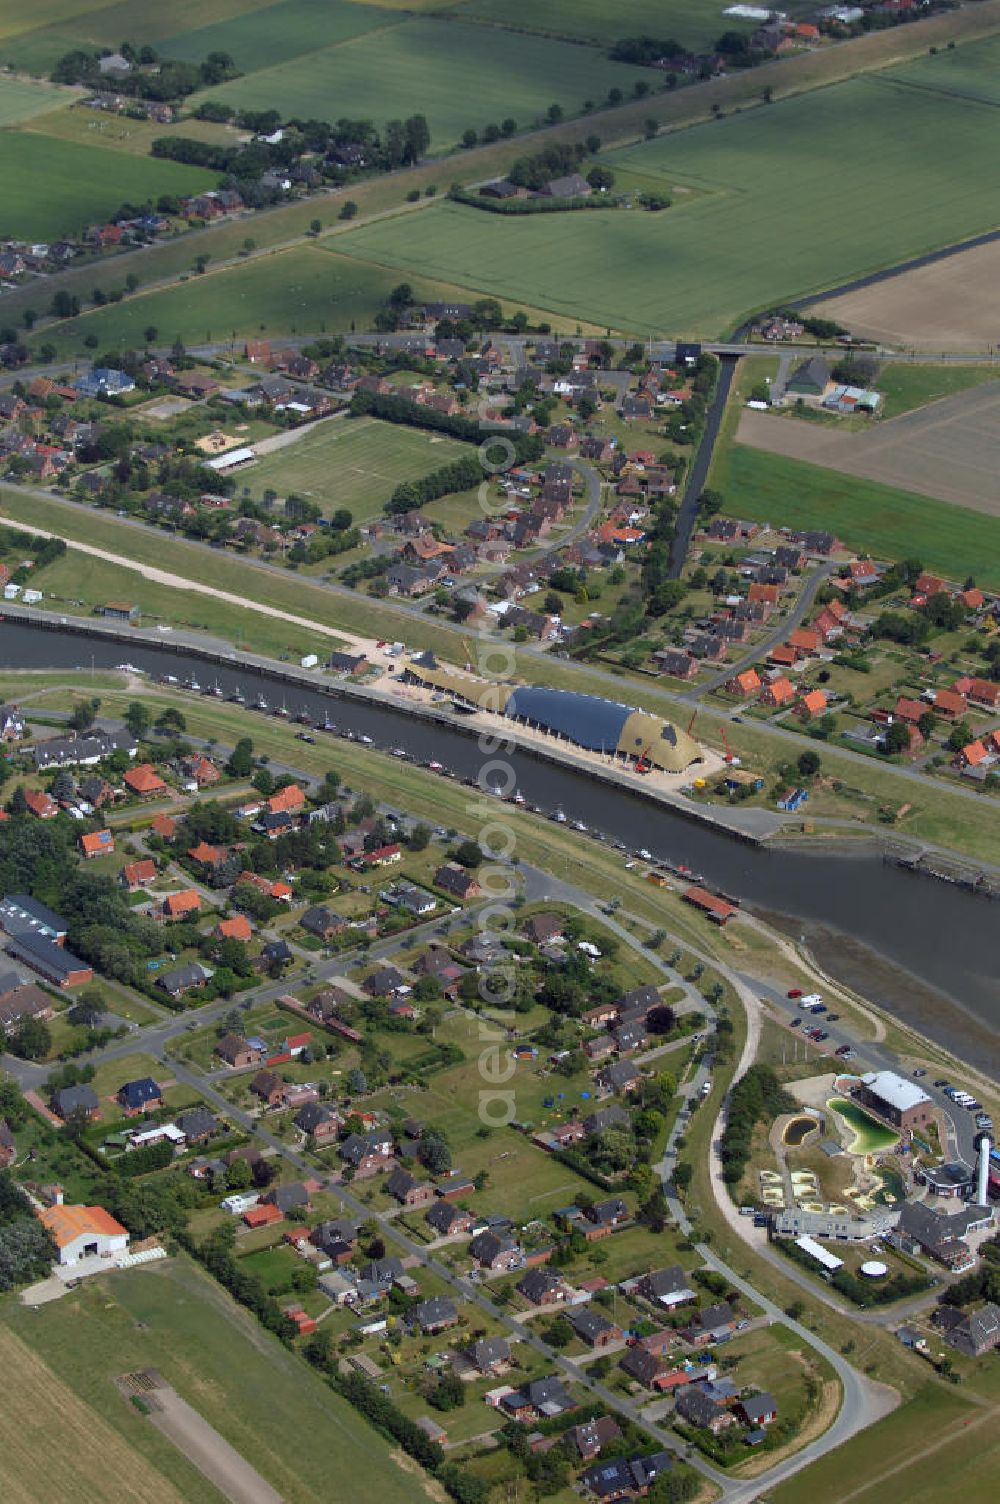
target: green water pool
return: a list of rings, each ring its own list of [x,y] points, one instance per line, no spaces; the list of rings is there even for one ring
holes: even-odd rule
[[[828,1101],[827,1106],[841,1118],[855,1136],[849,1146],[849,1152],[860,1155],[880,1152],[890,1148],[897,1143],[899,1135],[869,1115],[848,1099],[835,1098]]]

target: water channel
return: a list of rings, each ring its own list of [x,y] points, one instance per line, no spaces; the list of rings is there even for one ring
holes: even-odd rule
[[[808,944],[824,969],[981,1068],[1000,1077],[1000,903],[886,864],[876,855],[819,855],[752,846],[579,773],[515,752],[511,762],[526,802],[549,812],[557,809],[633,849],[646,848],[657,858],[685,864]],[[78,669],[80,691],[86,691],[89,668],[112,668],[124,659],[155,676],[169,675],[219,687],[228,698],[239,688],[250,705],[262,695],[273,709],[284,702],[291,717],[306,708],[320,726],[327,715],[340,729],[371,737],[376,747],[403,747],[417,761],[437,760],[463,777],[477,775],[481,760],[476,739],[455,729],[425,722],[398,710],[355,701],[291,684],[285,689],[272,677],[245,666],[219,667],[190,654],[129,641],[128,646],[66,630],[41,630],[7,620],[0,623],[0,666],[25,669]]]

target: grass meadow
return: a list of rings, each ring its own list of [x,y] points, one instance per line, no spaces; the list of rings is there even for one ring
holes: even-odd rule
[[[348,507],[357,523],[378,516],[396,485],[402,480],[423,475],[468,452],[468,446],[441,436],[365,418],[355,419],[347,417],[316,425],[294,444],[264,457],[245,475],[243,482],[258,499],[268,487],[284,495],[294,491],[322,505],[325,516],[339,507]]]
[[[115,1377],[144,1367],[154,1367],[287,1499],[300,1504],[324,1504],[330,1497],[330,1476],[365,1476],[368,1495],[392,1504],[411,1504],[414,1480],[393,1460],[388,1443],[371,1429],[298,1358],[287,1350],[183,1255],[156,1266],[103,1276],[36,1312],[13,1306],[6,1309],[7,1325],[23,1340],[99,1415],[102,1430],[154,1460],[178,1483],[178,1496],[198,1504],[219,1498],[114,1388]],[[56,1455],[74,1452],[58,1442],[64,1414],[58,1403],[44,1407],[46,1441]],[[57,1495],[75,1504],[113,1495],[82,1491]],[[137,1493],[134,1497],[153,1500],[175,1496]],[[37,1497],[37,1485],[18,1497]]]
[[[83,336],[96,333],[101,349],[143,347],[145,327],[156,326],[161,342],[171,342],[176,335],[192,345],[267,335],[346,332],[368,329],[399,278],[392,270],[344,256],[313,243],[213,272],[161,289],[89,312],[80,318],[45,329],[62,352],[84,353]],[[415,275],[408,278],[418,299],[468,298],[468,292]]]
[[[166,56],[173,56],[169,39],[189,29],[228,20],[258,8],[254,0],[171,0],[167,5],[158,0],[120,0],[110,4],[95,0],[38,0],[34,5],[7,5],[0,19],[0,61],[26,71],[47,73],[64,53],[78,47],[117,48],[124,39],[155,46]]]
[[[675,194],[673,208],[659,214],[631,211],[506,219],[444,202],[406,224],[387,221],[357,228],[345,238],[350,252],[385,265],[467,283],[486,293],[519,299],[630,332],[670,329],[679,333],[715,334],[734,326],[747,313],[777,300],[816,291],[991,227],[997,220],[996,195],[983,190],[991,175],[993,113],[989,105],[895,86],[888,75],[854,80],[606,154],[601,160],[673,188],[688,186],[701,192],[689,202]]]
[[[833,530],[849,546],[889,560],[918,556],[925,566],[959,582],[972,574],[984,588],[1000,589],[1000,519],[795,460],[735,444],[715,470],[713,478],[725,496],[727,512],[776,525]]]
[[[921,90],[932,90],[955,97],[996,105],[1000,104],[1000,37],[979,41],[974,47],[968,44],[955,50],[922,57],[893,70],[892,78],[897,84]]]
[[[99,222],[126,201],[141,202],[164,193],[187,195],[213,186],[216,176],[195,167],[157,159],[135,158],[97,146],[58,140],[28,131],[0,131],[0,180],[5,185],[0,211],[0,231],[28,239],[47,240],[79,232],[87,226]],[[41,289],[38,295],[46,302],[48,297]]]
[[[467,128],[479,130],[510,115],[523,128],[543,118],[549,105],[556,101],[567,115],[579,112],[587,99],[600,104],[613,86],[629,94],[638,80],[650,81],[650,70],[615,63],[596,50],[541,36],[528,43],[521,35],[453,20],[419,18],[298,57],[207,91],[208,97],[237,106],[274,108],[293,116],[327,118],[335,100],[335,115],[374,119],[377,126],[420,110],[430,125],[432,152],[455,146]]]
[[[65,92],[52,86],[3,76],[0,80],[0,127],[7,127],[52,110],[64,101]]]

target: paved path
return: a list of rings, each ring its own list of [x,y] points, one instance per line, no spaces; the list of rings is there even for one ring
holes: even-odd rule
[[[149,1421],[233,1504],[283,1504],[283,1498],[214,1427],[170,1386],[159,1385],[145,1397],[150,1407]]]
[[[749,652],[689,691],[685,697],[695,701],[723,685],[743,671],[761,662],[772,648],[784,640],[802,624],[813,605],[820,588],[826,583],[834,567],[832,563],[822,563],[807,579],[792,610],[778,623]]]

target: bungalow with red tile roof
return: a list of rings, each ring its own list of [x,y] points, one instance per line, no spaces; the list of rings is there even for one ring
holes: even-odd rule
[[[974,678],[969,680],[964,692],[969,700],[977,704],[981,704],[993,709],[1000,707],[1000,683],[988,680]],[[952,689],[958,689],[956,684]]]
[[[958,601],[970,611],[980,610],[985,604],[986,598],[981,590],[975,587],[971,587],[959,593]]]
[[[826,693],[819,689],[815,689],[803,695],[795,709],[795,714],[804,721],[826,712],[828,702]]]
[[[794,688],[790,681],[782,676],[778,677],[767,682],[760,697],[760,704],[777,707],[786,704],[794,698],[795,694]]]
[[[381,867],[395,863],[402,860],[402,849],[398,843],[391,843],[363,853],[360,859],[363,865],[371,867]]]
[[[120,881],[128,892],[135,892],[155,881],[157,874],[155,862],[150,857],[134,862],[125,864],[120,873]]]
[[[304,792],[297,784],[289,784],[268,799],[267,806],[270,813],[293,812],[302,809],[306,802]]]
[[[202,841],[187,851],[187,856],[193,861],[205,866],[214,866],[220,862],[226,854],[223,849]]]
[[[232,918],[220,920],[216,925],[213,931],[215,938],[222,940],[233,939],[245,943],[251,939],[253,933],[251,924],[245,915],[240,914]]]
[[[757,602],[774,607],[778,605],[780,598],[780,587],[776,585],[753,582],[750,586],[746,598],[752,603]]]
[[[924,702],[903,697],[899,697],[892,711],[893,718],[916,725],[924,715],[930,711],[931,707]]]
[[[915,593],[929,597],[936,594],[948,593],[947,583],[941,578],[925,572],[918,577],[913,588]]]
[[[788,644],[792,647],[805,654],[814,654],[822,644],[822,635],[814,628],[800,627],[789,635]]]
[[[793,667],[798,661],[800,656],[797,649],[787,644],[779,644],[770,650],[768,654],[768,661],[777,667]]]
[[[83,857],[88,860],[107,854],[113,854],[115,849],[115,843],[113,834],[108,828],[100,831],[83,834],[80,838],[80,846]]]
[[[977,739],[965,745],[954,758],[954,765],[962,769],[973,768],[982,764],[990,755],[989,749],[983,740]]]
[[[25,803],[30,813],[41,820],[47,820],[55,817],[59,811],[59,806],[47,792],[40,790],[24,789]]]
[[[162,909],[163,917],[168,920],[175,920],[187,917],[200,912],[202,907],[202,901],[200,895],[193,889],[187,889],[168,895],[164,899]]]
[[[177,831],[178,823],[175,818],[164,814],[159,814],[151,821],[151,829],[164,840],[172,840]]]
[[[956,693],[952,690],[942,689],[937,691],[933,706],[933,710],[949,719],[956,719],[965,714],[968,708],[965,696]]]
[[[242,1215],[243,1223],[250,1229],[272,1225],[283,1220],[283,1214],[277,1206],[270,1204],[266,1205],[256,1205],[247,1209]]]
[[[146,763],[137,766],[125,772],[123,780],[127,788],[139,797],[145,799],[156,797],[167,792],[167,786],[155,771],[151,764]]]
[[[746,698],[756,693],[760,689],[761,683],[760,677],[756,670],[751,668],[736,675],[726,683],[725,688],[727,692]]]

